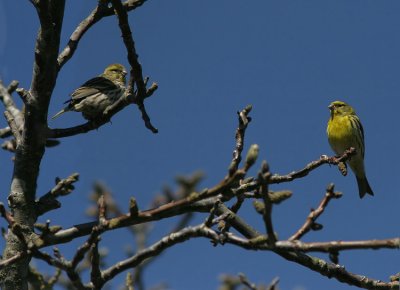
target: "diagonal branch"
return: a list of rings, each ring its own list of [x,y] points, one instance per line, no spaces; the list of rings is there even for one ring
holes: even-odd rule
[[[301,265],[321,274],[322,275],[330,278],[334,278],[341,282],[367,289],[389,289],[394,290],[399,288],[399,281],[393,282],[384,282],[349,272],[342,266],[332,263],[326,262],[325,260],[312,256],[310,256],[299,251],[290,251],[272,247],[271,250],[285,259]],[[267,240],[250,226],[242,226],[247,223],[233,213],[229,215],[234,215],[235,219],[230,220],[231,225],[248,239],[265,241]],[[388,244],[394,248],[398,248],[400,239],[396,238],[389,242],[385,241],[384,243]],[[222,208],[219,214],[223,214],[227,211]],[[374,245],[374,240],[370,242]],[[269,244],[262,243],[267,246]],[[229,242],[229,235],[228,240]]]
[[[13,135],[10,127],[8,125],[7,127],[0,129],[0,138],[5,138],[9,137]]]
[[[37,215],[39,216],[49,211],[60,207],[61,205],[57,198],[60,196],[68,195],[72,192],[74,188],[73,183],[77,182],[79,178],[79,173],[72,173],[68,178],[62,179],[56,178],[56,186],[44,195],[39,198],[36,202],[36,207]]]
[[[182,243],[192,238],[197,237],[207,237],[213,240],[218,239],[218,234],[202,224],[195,227],[187,227],[183,229],[178,232],[172,233],[145,249],[139,252],[135,255],[125,260],[121,261],[105,270],[102,273],[103,284],[110,280],[117,275],[130,268],[136,267],[138,265],[148,258],[156,256],[167,249],[177,244]]]
[[[158,131],[151,123],[150,118],[147,113],[144,104],[144,100],[147,96],[146,85],[142,73],[142,68],[138,60],[138,55],[136,51],[135,44],[132,35],[131,29],[129,24],[127,11],[124,8],[120,0],[111,0],[114,9],[118,17],[119,25],[120,29],[122,33],[123,40],[127,50],[128,60],[131,67],[130,74],[130,79],[128,89],[128,94],[134,95],[134,102],[138,107],[142,115],[146,127],[154,133],[157,133]],[[136,86],[137,90],[134,94],[133,87],[135,84]]]
[[[268,237],[268,242],[272,244],[276,242],[276,237],[274,231],[272,220],[272,203],[270,198],[268,189],[269,181],[271,175],[270,173],[268,164],[264,161],[261,169],[258,175],[258,178],[260,182],[260,187],[259,191],[262,197],[264,203],[264,207],[262,213],[264,223]]]
[[[12,114],[8,111],[5,111],[4,114],[5,117],[13,135],[16,141],[17,146],[21,141],[21,134],[19,128],[15,119]]]
[[[321,156],[319,159],[308,164],[302,169],[297,171],[294,171],[286,175],[282,175],[274,174],[270,179],[270,184],[275,184],[285,182],[289,182],[299,178],[305,177],[312,171],[324,164],[328,164],[337,165],[342,162],[349,160],[352,156],[356,154],[356,149],[352,147],[347,150],[339,157],[329,157],[325,155]]]
[[[42,252],[34,248],[33,252],[33,256],[38,259],[45,261],[48,265],[54,266],[65,271],[67,274],[73,285],[76,289],[83,290],[87,290],[92,288],[85,287],[85,286],[82,281],[80,276],[74,267],[73,268],[70,262],[65,260],[63,257],[55,258],[48,254],[44,252]]]
[[[133,39],[131,29],[128,20],[128,15],[122,4],[120,0],[111,0],[114,9],[118,17],[119,25],[122,35],[127,51],[129,64],[131,65],[131,70],[130,75],[137,88],[137,96],[143,100],[146,92],[146,87],[144,81],[142,73],[142,67],[138,61],[138,57],[135,46],[135,43]],[[130,82],[131,89],[133,90],[132,84]]]
[[[2,81],[0,79],[0,99],[4,106],[6,110],[14,120],[15,123],[18,130],[22,127],[23,123],[23,117],[21,112],[17,107],[11,95],[11,93],[15,91],[18,85],[18,81],[12,81],[8,87],[5,87]]]
[[[248,125],[251,120],[252,119],[248,116],[252,109],[252,105],[248,105],[241,111],[236,114],[238,114],[239,124],[238,128],[237,128],[235,136],[236,142],[235,150],[233,152],[233,159],[229,167],[229,176],[233,175],[237,170],[242,159],[241,154],[243,149],[245,133]]]
[[[337,199],[341,197],[343,195],[339,192],[334,192],[334,185],[330,184],[327,188],[326,194],[325,195],[317,209],[311,211],[302,227],[293,235],[288,239],[291,240],[289,241],[298,240],[308,232],[313,229],[314,229],[317,224],[315,222],[317,219],[324,211],[331,199]],[[322,227],[321,224],[319,227],[316,228]]]
[[[76,28],[70,37],[67,45],[62,51],[59,55],[57,60],[58,62],[58,69],[61,69],[64,64],[70,59],[71,59],[76,50],[81,39],[88,30],[95,24],[105,17],[114,15],[114,11],[112,7],[108,7],[105,3],[109,1],[99,1],[99,3],[96,7]],[[124,2],[123,6],[126,11],[131,11],[144,4],[148,0],[129,0]]]

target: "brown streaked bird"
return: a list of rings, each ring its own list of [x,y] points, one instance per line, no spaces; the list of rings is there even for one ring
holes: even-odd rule
[[[81,112],[84,118],[88,120],[93,120],[101,116],[105,109],[124,95],[125,91],[126,76],[127,72],[124,66],[120,64],[111,64],[106,68],[102,74],[89,80],[74,91],[71,95],[71,100],[65,101],[69,104],[51,118],[54,119],[66,112],[71,111]]]

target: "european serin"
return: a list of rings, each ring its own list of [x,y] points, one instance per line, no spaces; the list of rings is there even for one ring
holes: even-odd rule
[[[357,180],[360,198],[364,197],[366,193],[374,195],[366,177],[364,165],[364,154],[365,150],[364,141],[364,132],[360,120],[351,106],[341,101],[336,101],[329,104],[330,114],[330,118],[328,122],[327,130],[328,140],[332,149],[336,154],[341,155],[346,150],[353,146],[356,150],[356,154],[347,162],[350,166],[355,175]]]
[[[68,105],[52,117],[52,120],[67,111],[73,111],[82,112],[85,119],[90,120],[96,119],[103,113],[105,109],[119,99],[124,94],[126,81],[125,77],[127,73],[123,65],[119,64],[111,64],[104,70],[103,74],[89,80],[74,91],[71,95],[71,99],[67,101]]]

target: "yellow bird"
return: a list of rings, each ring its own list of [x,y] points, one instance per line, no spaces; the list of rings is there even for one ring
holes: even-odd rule
[[[368,182],[365,171],[364,164],[364,154],[365,150],[364,139],[364,132],[360,120],[351,106],[341,101],[334,101],[329,106],[330,112],[330,116],[327,127],[328,140],[332,149],[336,154],[341,155],[346,150],[353,146],[356,150],[356,154],[350,158],[347,162],[355,175],[357,180],[360,198],[363,198],[367,194],[374,195],[374,194]]]

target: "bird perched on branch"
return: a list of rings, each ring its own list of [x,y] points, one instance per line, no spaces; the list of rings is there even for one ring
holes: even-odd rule
[[[82,112],[85,119],[89,120],[93,120],[99,117],[103,113],[106,108],[118,100],[124,94],[125,90],[126,76],[127,72],[124,66],[120,64],[111,64],[106,68],[102,74],[97,77],[90,79],[74,91],[71,95],[71,99],[67,101],[68,105],[52,117],[53,119],[68,111]]]
[[[368,182],[365,171],[364,164],[364,154],[365,150],[364,139],[364,132],[360,120],[351,106],[341,101],[336,101],[329,104],[330,114],[327,129],[328,140],[332,149],[336,154],[341,155],[346,150],[353,146],[356,150],[356,155],[352,156],[347,162],[355,175],[357,180],[360,198],[363,198],[367,194],[374,195],[374,194]]]

